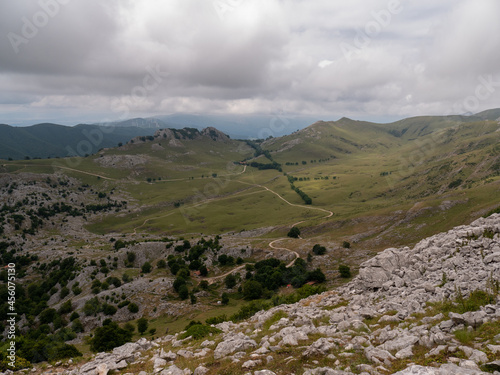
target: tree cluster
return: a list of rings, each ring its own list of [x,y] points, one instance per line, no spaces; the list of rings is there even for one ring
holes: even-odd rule
[[[305,261],[299,257],[295,262],[293,266],[288,267],[282,262],[275,258],[270,258],[256,263],[254,272],[247,273],[247,279],[242,286],[242,292],[245,299],[251,300],[260,298],[264,296],[270,296],[270,291],[274,291],[282,286],[290,284],[295,288],[299,288],[307,282],[312,281],[320,283],[324,282],[327,278],[319,268],[312,271],[307,271]]]

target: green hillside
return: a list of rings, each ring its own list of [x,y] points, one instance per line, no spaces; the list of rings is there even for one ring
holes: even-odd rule
[[[265,237],[279,237],[286,234],[291,225],[299,223],[306,236],[367,241],[366,246],[382,247],[388,243],[409,243],[477,217],[500,204],[499,184],[500,166],[500,135],[497,122],[478,120],[479,116],[416,117],[389,124],[377,124],[344,118],[333,122],[319,122],[287,136],[253,142],[233,140],[212,128],[201,131],[189,128],[159,131],[152,137],[139,137],[121,147],[104,150],[95,155],[83,158],[62,159],[52,163],[43,160],[6,163],[4,169],[14,172],[60,172],[105,190],[113,189],[130,198],[133,208],[129,213],[105,216],[87,225],[87,229],[99,234],[116,233],[133,236],[138,233],[164,235],[237,233],[267,227]]]

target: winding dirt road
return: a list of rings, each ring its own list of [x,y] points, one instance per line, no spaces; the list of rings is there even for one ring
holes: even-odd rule
[[[258,190],[261,191],[267,191],[275,195],[287,204],[291,206],[320,211],[328,214],[322,218],[326,219],[332,217],[334,212],[322,208],[296,204],[291,203],[278,193],[264,185],[258,184],[254,184],[241,181],[234,181],[236,182],[254,187],[258,187],[264,190]],[[283,247],[275,246],[275,243],[279,241],[285,240],[288,238],[280,238],[272,241],[267,245],[274,250],[283,250],[291,253],[295,255],[295,257],[286,267],[291,267],[300,256],[299,252]],[[221,275],[201,279],[206,281],[211,284],[223,278],[244,268],[244,264],[235,268]],[[194,208],[210,202],[217,201],[234,197],[234,196],[243,193],[241,191],[229,196],[217,198],[209,198],[190,207]],[[177,212],[176,210],[154,218],[145,219],[143,223],[139,226],[134,228],[133,235],[137,234],[137,230],[147,224],[151,220],[167,217]],[[292,225],[291,227],[296,226],[307,221],[308,220],[302,220]],[[243,171],[235,174],[237,175],[245,173],[247,167],[245,164]],[[257,192],[247,193],[248,194],[253,194]],[[299,239],[303,239],[300,236]]]

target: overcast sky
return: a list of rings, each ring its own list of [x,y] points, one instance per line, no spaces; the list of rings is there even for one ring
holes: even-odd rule
[[[1,0],[0,5],[0,123],[23,124],[47,121],[70,124],[174,113],[282,113],[292,116],[301,114],[325,120],[335,120],[343,116],[381,121],[418,115],[475,112],[500,106],[500,0],[349,0],[121,0]]]

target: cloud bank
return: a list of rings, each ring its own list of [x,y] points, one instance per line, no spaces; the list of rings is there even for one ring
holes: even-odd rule
[[[493,0],[474,0],[410,1],[384,0],[337,2],[322,0],[209,0],[146,0],[125,1],[69,0],[19,0],[0,2],[0,122],[16,124],[45,121],[75,123],[174,113],[283,113],[312,116],[327,120],[345,116],[361,119],[383,120],[418,115],[476,112],[500,106],[500,2]]]

